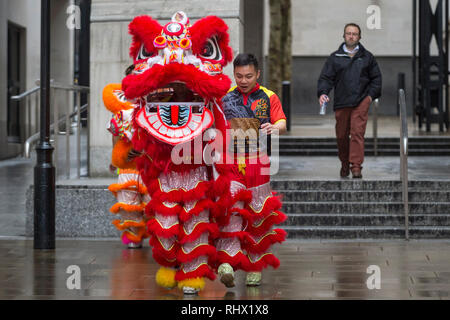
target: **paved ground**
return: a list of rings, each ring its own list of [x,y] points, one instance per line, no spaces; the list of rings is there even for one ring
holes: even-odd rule
[[[26,191],[33,180],[33,169],[34,163],[31,159],[18,158],[16,159],[0,161],[0,236],[16,236],[25,234],[25,226],[26,216],[25,211]]]
[[[314,241],[296,242],[288,242],[277,247],[275,251],[282,263],[278,270],[267,269],[263,274],[263,282],[260,287],[252,288],[244,286],[244,272],[237,272],[236,287],[229,289],[225,288],[217,279],[213,282],[208,280],[205,289],[196,297],[186,298],[176,289],[169,290],[157,287],[155,283],[155,273],[158,267],[151,257],[151,252],[149,246],[139,250],[126,250],[118,240],[104,241],[63,240],[57,241],[55,250],[33,250],[33,241],[21,240],[0,240],[0,299],[161,299],[165,300],[180,299],[300,299],[450,299],[450,242],[435,241],[321,242]],[[81,283],[80,290],[67,288],[67,280],[73,273],[67,273],[67,268],[74,265],[80,267]],[[368,284],[376,284],[368,278],[375,275],[373,271],[367,272],[368,266],[378,266],[380,273],[380,289],[368,289]]]
[[[249,289],[243,285],[245,274],[237,272],[236,288],[226,290],[218,281],[212,282],[208,281],[205,289],[196,299],[448,299],[450,295],[450,241],[399,241],[346,242],[342,241],[325,242],[316,241],[288,242],[274,249],[282,262],[279,270],[265,270],[262,287]],[[0,299],[181,299],[185,298],[176,290],[167,290],[156,287],[154,277],[157,268],[147,243],[143,250],[126,250],[118,239],[100,240],[58,240],[54,251],[34,251],[32,239],[25,239],[25,193],[32,180],[36,158],[28,159],[18,158],[0,162],[0,260]],[[275,178],[286,179],[339,179],[336,157],[285,157],[280,160],[280,170]],[[450,157],[409,157],[409,178],[417,180],[450,179]],[[364,179],[399,179],[399,157],[367,157],[363,169]],[[334,136],[332,116],[320,121],[315,118],[302,118],[293,129],[293,133],[306,136]],[[69,290],[66,286],[67,279],[70,275],[66,273],[67,266],[78,265],[81,271],[81,290]],[[371,275],[367,273],[367,268],[372,265],[379,266],[381,273],[381,289],[368,289],[367,280]],[[396,136],[397,128],[396,119],[381,120],[380,136]],[[61,180],[57,183],[90,184],[108,184],[112,179]],[[410,135],[427,135],[411,126]],[[370,122],[367,136],[371,136]]]

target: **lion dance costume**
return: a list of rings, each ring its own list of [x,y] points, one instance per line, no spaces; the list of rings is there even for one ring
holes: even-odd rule
[[[136,106],[125,99],[121,88],[121,84],[109,84],[103,91],[103,100],[107,109],[113,112],[113,116],[109,124],[108,129],[116,139],[113,149],[111,163],[118,168],[118,183],[110,185],[109,189],[119,201],[111,207],[110,211],[120,217],[112,222],[118,230],[122,231],[121,241],[126,244],[131,248],[140,248],[143,239],[148,238],[148,234],[146,230],[146,219],[144,213],[145,206],[149,199],[147,190],[141,179],[134,160],[129,159],[129,154],[132,149],[131,141],[133,132],[131,120],[133,111]]]
[[[233,214],[230,209],[239,201],[249,200],[250,193],[231,194],[231,180],[237,169],[223,161],[225,152],[209,152],[227,141],[214,138],[218,135],[224,138],[229,127],[221,106],[221,99],[232,85],[230,79],[222,73],[223,67],[232,60],[232,50],[229,46],[228,26],[220,18],[213,16],[206,17],[191,25],[185,13],[180,11],[172,17],[170,22],[163,26],[149,16],[138,16],[129,24],[129,31],[132,36],[130,54],[133,59],[134,68],[131,73],[123,79],[120,89],[126,102],[133,105],[132,120],[132,148],[140,154],[134,161],[144,184],[148,193],[148,202],[145,207],[146,222],[154,259],[161,266],[156,275],[156,281],[161,287],[172,288],[177,286],[186,294],[196,293],[204,288],[206,277],[214,281],[216,268],[222,264],[216,245],[225,238],[233,239],[237,236],[244,241],[242,234],[228,233],[225,229]],[[239,264],[252,269],[251,260],[246,260],[238,255]],[[257,217],[269,216],[268,208],[264,207]],[[262,268],[268,260],[262,257],[263,263],[256,262],[257,266]]]

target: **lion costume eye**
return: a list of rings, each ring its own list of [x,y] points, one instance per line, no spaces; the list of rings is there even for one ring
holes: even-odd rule
[[[218,45],[216,37],[214,37],[207,40],[201,52],[200,57],[205,59],[218,61],[222,60],[222,56],[219,45]]]
[[[144,44],[142,44],[140,49],[136,58],[137,61],[147,59],[155,55],[151,52],[147,52],[147,49],[146,51]]]

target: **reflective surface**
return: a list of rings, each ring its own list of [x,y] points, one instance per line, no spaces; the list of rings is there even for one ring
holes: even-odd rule
[[[151,256],[150,248],[146,242],[143,249],[127,249],[117,240],[104,241],[78,240],[58,240],[54,251],[34,251],[32,240],[0,240],[0,299],[205,299],[406,299],[448,299],[450,291],[450,241],[340,242],[321,242],[317,241],[291,242],[276,246],[274,250],[281,262],[280,269],[274,270],[269,268],[263,272],[262,286],[258,287],[245,287],[245,273],[240,271],[236,272],[235,288],[227,289],[217,278],[214,282],[207,280],[205,288],[198,296],[186,297],[177,289],[169,290],[157,287],[155,283],[155,274],[158,267]],[[366,283],[375,284],[370,278],[374,272],[367,273],[367,268],[372,265],[378,266],[380,271],[381,289],[369,289]],[[67,273],[67,268],[74,265],[80,268],[80,289],[68,289],[76,284],[74,271]]]

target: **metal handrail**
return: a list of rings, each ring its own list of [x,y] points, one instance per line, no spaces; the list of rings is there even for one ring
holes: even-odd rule
[[[60,89],[71,91],[76,91],[89,92],[90,88],[91,87],[86,86],[70,84],[70,85],[60,83],[53,80],[50,81],[51,85],[51,88]],[[40,86],[40,81],[39,79],[35,82],[37,86]]]
[[[59,125],[65,122],[65,127],[66,161],[65,165],[66,169],[66,177],[70,179],[70,123],[72,118],[77,117],[77,132],[76,143],[77,165],[77,178],[80,178],[81,166],[81,140],[80,136],[81,124],[80,120],[82,112],[88,109],[90,105],[86,104],[80,107],[81,93],[89,94],[90,88],[86,86],[68,84],[62,84],[50,79],[50,87],[52,91],[51,95],[52,99],[51,104],[53,107],[53,115],[54,123],[50,125],[50,130],[55,134],[54,143],[54,156],[55,170],[58,170],[57,164],[58,154],[58,140],[56,136],[59,132]],[[41,137],[39,132],[32,134],[31,127],[31,95],[40,91],[40,80],[38,79],[35,87],[11,98],[13,101],[20,101],[25,99],[28,107],[28,126],[27,139],[24,146],[24,154],[26,158],[30,158],[31,146]],[[57,104],[60,106],[66,105],[68,107],[61,109],[55,105],[55,90],[60,90],[66,92],[67,103]],[[34,108],[36,113],[35,122],[35,129],[38,128],[39,97],[36,93]],[[71,105],[70,98],[71,91],[75,96],[75,100],[76,110],[72,112],[69,110]],[[59,113],[63,112],[60,119]]]
[[[71,90],[76,91],[89,92],[89,87],[85,86],[75,85],[68,85],[62,84],[52,81],[51,82],[51,87],[56,89]],[[40,90],[40,81],[36,79],[36,84],[37,86],[22,93],[18,95],[12,96],[9,98],[14,101],[19,101],[36,92]]]
[[[401,170],[400,174],[402,185],[402,197],[404,209],[405,219],[405,236],[406,240],[409,240],[409,214],[408,191],[408,128],[407,121],[406,104],[405,93],[403,89],[399,89],[398,94],[399,103],[400,107],[400,122],[401,120],[400,129],[400,168]]]
[[[25,149],[24,153],[26,158],[30,158],[30,153],[31,147],[38,139],[39,141],[40,133],[38,132],[27,139],[25,143]],[[73,119],[72,118],[78,115],[78,113],[87,110],[88,106],[88,104],[84,104],[78,111],[78,109],[69,115],[69,118]],[[62,123],[66,121],[66,117],[63,117],[58,120],[58,124]],[[53,122],[50,126],[50,131],[54,133],[54,124]]]
[[[378,98],[374,100],[373,115],[373,140],[374,156],[378,156],[378,114],[379,104],[379,100]]]
[[[38,86],[26,91],[19,95],[11,96],[10,99],[14,101],[19,101],[36,92],[40,90],[40,87]]]

